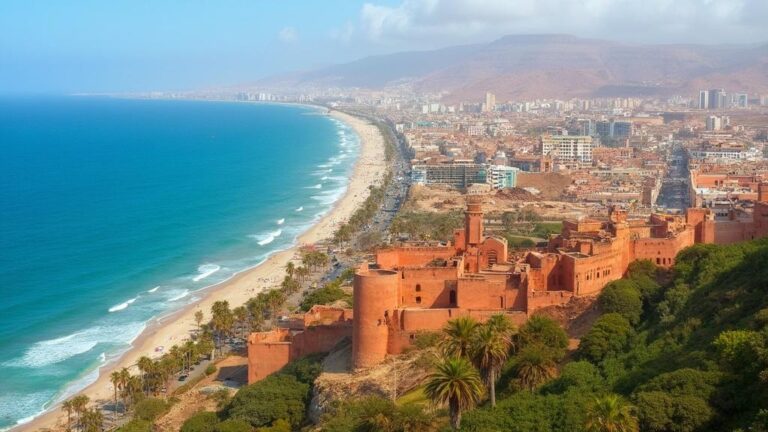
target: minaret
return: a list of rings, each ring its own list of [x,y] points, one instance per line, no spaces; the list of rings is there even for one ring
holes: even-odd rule
[[[469,196],[467,202],[467,209],[465,212],[465,218],[466,242],[467,248],[479,246],[482,242],[483,238],[483,223],[482,198],[478,196]]]

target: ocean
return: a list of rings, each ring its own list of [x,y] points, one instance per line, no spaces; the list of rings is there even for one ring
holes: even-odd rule
[[[202,290],[260,262],[276,251],[289,247],[343,195],[359,149],[359,139],[351,128],[313,108],[287,105],[190,101],[134,100],[93,97],[18,97],[0,99],[0,380],[0,430],[25,421],[95,380],[98,367],[124,352],[152,318],[162,316],[201,298]]]

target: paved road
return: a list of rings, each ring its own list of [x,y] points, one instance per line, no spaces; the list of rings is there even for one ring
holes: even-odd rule
[[[688,172],[685,157],[685,150],[679,146],[673,149],[669,162],[669,168],[666,176],[663,180],[663,184],[658,199],[658,205],[668,209],[677,209],[683,211],[689,206],[688,187]]]

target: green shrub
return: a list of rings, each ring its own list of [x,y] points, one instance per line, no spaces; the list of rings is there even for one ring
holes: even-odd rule
[[[308,293],[301,302],[301,310],[308,311],[315,305],[328,305],[336,302],[342,300],[346,302],[349,307],[351,304],[352,296],[339,287],[335,284],[328,284],[324,287]]]
[[[539,345],[551,350],[554,358],[558,359],[563,356],[568,345],[568,336],[560,325],[555,321],[550,318],[540,315],[534,315],[521,327],[517,336],[518,348],[522,349],[529,345]]]
[[[230,419],[222,422],[217,425],[215,431],[218,432],[252,432],[252,427],[248,422],[241,420],[236,420]]]
[[[219,419],[216,413],[212,412],[199,412],[187,419],[182,426],[180,430],[182,432],[216,432],[218,423],[219,425]]]
[[[440,341],[442,336],[439,332],[429,331],[420,331],[416,333],[413,343],[414,346],[419,349],[425,349],[437,346]]]
[[[317,354],[311,354],[291,362],[282,368],[279,372],[281,374],[293,376],[300,382],[311,386],[322,371],[322,362],[326,355],[325,353],[319,353]]]
[[[635,397],[635,404],[638,410],[641,430],[680,432],[694,432],[710,421],[714,414],[712,409],[704,399],[694,396],[673,396],[661,391],[639,392]]]
[[[151,432],[152,428],[152,424],[150,421],[137,419],[133,419],[119,428],[116,432]]]
[[[205,370],[205,374],[208,376],[212,375],[213,374],[217,371],[217,367],[213,364],[209,364],[206,368]]]
[[[543,393],[556,393],[560,394],[570,390],[577,390],[583,392],[590,392],[597,393],[605,390],[606,384],[598,368],[590,362],[581,360],[568,363],[563,367],[558,378],[547,384],[542,390]]]
[[[153,421],[154,420],[169,410],[169,405],[164,400],[157,398],[145,398],[136,404],[134,410],[134,417],[141,420]]]
[[[282,374],[273,374],[258,382],[241,388],[232,399],[224,412],[226,418],[239,419],[249,422],[253,427],[260,427],[269,425],[279,419],[285,419],[294,426],[298,426],[303,422],[306,408],[304,404],[308,401],[310,386],[297,380],[294,376]]]
[[[640,292],[636,284],[632,281],[621,279],[612,282],[606,285],[601,292],[598,298],[598,304],[601,310],[605,313],[617,313],[623,316],[633,325],[639,324],[643,306]]]
[[[581,339],[578,350],[581,357],[595,362],[599,362],[609,356],[620,353],[627,345],[632,330],[629,321],[623,316],[617,313],[608,313],[600,317],[586,335]]]
[[[262,427],[255,430],[258,432],[291,432],[292,430],[290,423],[282,419],[278,419],[278,420],[274,422],[271,426],[267,427]]]

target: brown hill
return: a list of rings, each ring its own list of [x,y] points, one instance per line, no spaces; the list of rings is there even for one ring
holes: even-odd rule
[[[313,71],[262,80],[261,85],[301,87],[331,86],[379,89],[406,84],[423,91],[447,91],[451,100],[479,99],[485,91],[493,91],[500,102],[514,98],[691,94],[702,88],[724,88],[731,91],[768,92],[768,45],[635,45],[563,35],[519,35],[505,37],[490,43],[450,47],[432,51],[408,52],[372,57]]]

